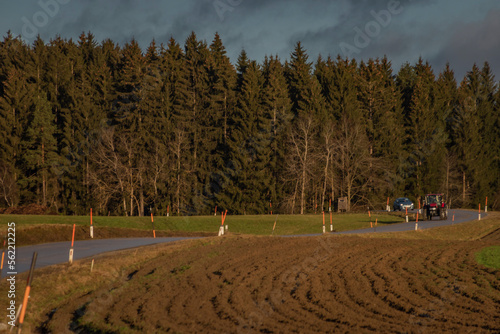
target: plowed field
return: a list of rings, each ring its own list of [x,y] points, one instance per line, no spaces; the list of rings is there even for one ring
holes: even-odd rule
[[[72,332],[201,333],[241,332],[282,333],[348,332],[357,333],[379,332],[388,333],[500,333],[500,271],[478,265],[474,258],[474,253],[487,246],[500,244],[500,233],[496,232],[479,241],[446,241],[360,238],[327,236],[297,238],[236,236],[201,240],[162,253],[132,269],[114,274],[103,284],[90,291],[84,291],[48,312],[37,330],[58,333]],[[94,275],[110,275],[102,269]]]

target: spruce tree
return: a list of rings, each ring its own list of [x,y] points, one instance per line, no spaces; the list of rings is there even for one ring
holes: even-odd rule
[[[268,201],[268,191],[272,177],[268,172],[270,156],[270,118],[268,113],[261,108],[261,98],[262,76],[261,71],[255,61],[248,62],[245,55],[241,53],[238,64],[238,73],[241,78],[241,84],[237,92],[237,103],[234,114],[231,118],[231,133],[229,141],[229,154],[224,171],[220,178],[224,180],[224,190],[218,197],[218,201],[223,205],[235,208],[235,212],[256,214],[265,212]]]
[[[361,121],[362,117],[357,96],[359,81],[357,74],[357,64],[353,61],[351,61],[338,57],[336,61],[328,59],[327,64],[328,70],[327,75],[329,84],[328,95],[326,98],[328,108],[336,120],[338,121],[345,117],[355,120]]]
[[[472,70],[468,72],[462,81],[459,88],[459,100],[457,112],[454,119],[454,138],[456,143],[455,147],[460,163],[460,170],[462,178],[461,201],[463,206],[473,204],[477,196],[478,185],[479,181],[484,174],[482,173],[484,152],[481,147],[482,143],[480,129],[481,120],[479,115],[480,89],[481,74],[479,68],[474,64]]]
[[[38,93],[33,102],[29,123],[25,133],[23,144],[24,148],[23,160],[25,165],[24,193],[24,200],[31,202],[35,202],[42,205],[50,205],[54,203],[55,198],[56,184],[53,179],[53,174],[51,168],[57,161],[57,144],[55,136],[56,128],[55,117],[44,93]]]
[[[390,62],[385,57],[381,59],[371,59],[366,63],[361,63],[359,69],[360,76],[359,95],[359,100],[365,125],[366,132],[369,143],[369,152],[371,157],[380,161],[384,165],[383,169],[372,166],[370,179],[369,198],[373,201],[388,196],[392,196],[403,191],[404,184],[398,172],[403,145],[402,141],[403,135],[401,125],[402,121],[399,92],[395,85]]]
[[[312,82],[312,63],[308,61],[308,55],[300,42],[297,42],[294,50],[291,55],[289,63],[286,68],[286,75],[290,97],[292,105],[292,110],[296,116],[299,114],[300,110],[304,111],[304,104],[308,90],[311,86]]]
[[[232,117],[231,113],[234,108],[234,88],[236,81],[236,73],[228,57],[219,35],[216,33],[209,50],[209,56],[207,64],[208,94],[207,102],[202,119],[204,122],[203,127],[205,138],[209,139],[204,142],[204,151],[208,153],[206,167],[210,167],[204,172],[207,176],[204,192],[206,200],[206,205],[213,206],[217,205],[217,197],[220,193],[225,191],[224,186],[224,181],[221,177],[220,173],[214,172],[214,170],[223,170],[228,157],[228,144],[227,140],[229,135],[228,120]]]
[[[453,197],[457,195],[453,188],[456,188],[457,183],[458,169],[456,162],[456,156],[452,149],[454,144],[453,131],[453,119],[457,108],[458,98],[457,81],[456,83],[454,72],[447,63],[445,69],[440,73],[436,82],[435,108],[436,112],[436,118],[441,126],[445,126],[447,135],[446,150],[447,151],[445,160],[446,168],[446,173],[443,180],[446,197],[449,204],[452,205],[453,201]]]
[[[188,90],[189,96],[188,105],[190,109],[190,136],[189,140],[191,149],[191,155],[189,162],[193,175],[193,184],[192,195],[188,204],[186,202],[186,212],[189,214],[211,212],[211,208],[213,203],[213,197],[207,198],[208,192],[204,185],[210,185],[210,173],[208,163],[208,157],[211,153],[209,149],[212,144],[208,143],[217,139],[211,138],[206,135],[210,125],[206,123],[207,117],[204,111],[208,100],[208,75],[207,71],[209,52],[206,43],[198,40],[195,33],[191,32],[185,43],[185,64],[188,80]]]
[[[286,142],[293,117],[291,109],[291,103],[288,92],[284,66],[283,66],[278,58],[272,56],[264,62],[263,69],[263,75],[264,79],[263,86],[263,103],[262,107],[268,112],[271,119],[271,143],[270,141],[271,151],[270,164],[271,184],[269,187],[269,198],[270,204],[277,208],[278,204],[282,204],[286,196],[286,193],[291,190],[287,188],[287,182],[283,182],[286,176],[284,173],[286,165]]]

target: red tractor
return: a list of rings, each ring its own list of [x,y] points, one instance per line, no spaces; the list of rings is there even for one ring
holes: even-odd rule
[[[447,220],[447,209],[445,200],[443,194],[426,194],[423,205],[423,220],[432,220],[432,216],[439,216],[441,220]]]

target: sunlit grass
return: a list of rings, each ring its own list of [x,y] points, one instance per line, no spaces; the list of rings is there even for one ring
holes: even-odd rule
[[[234,233],[264,235],[272,234],[275,221],[276,223],[274,235],[308,234],[321,233],[323,222],[322,214],[315,215],[228,215],[225,222],[230,232]],[[173,216],[169,217],[159,216],[153,219],[155,229],[159,231],[212,232],[216,233],[221,223],[221,216]],[[333,227],[334,231],[342,231],[367,228],[377,220],[379,226],[403,222],[401,217],[381,213],[383,214],[372,214],[370,218],[367,214],[332,214]],[[5,227],[8,222],[15,221],[17,229],[30,225],[61,224],[71,225],[73,224],[85,226],[90,225],[90,216],[14,215],[0,215],[0,224]],[[106,216],[93,216],[93,224],[96,229],[100,226],[110,227],[131,228],[145,230],[152,229],[151,217],[128,217]],[[325,217],[326,230],[330,232],[330,215],[326,212]]]
[[[487,247],[483,249],[475,255],[476,259],[478,263],[490,268],[499,269],[500,269],[500,246],[490,246],[492,247]]]

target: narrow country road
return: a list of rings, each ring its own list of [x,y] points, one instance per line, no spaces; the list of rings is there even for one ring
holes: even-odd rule
[[[433,220],[429,221],[418,221],[418,229],[426,229],[435,227],[451,225],[461,223],[478,219],[478,212],[467,210],[462,210],[457,209],[448,211],[448,220],[439,220],[439,217],[433,217]],[[415,229],[415,220],[414,222],[391,224],[377,227],[358,230],[339,232],[336,234],[349,234],[372,233],[397,232],[409,231]],[[482,218],[486,217],[486,213],[482,212],[481,215]],[[415,213],[419,210],[414,210],[411,212]],[[454,216],[454,222],[453,219],[453,214]]]
[[[35,269],[61,263],[68,262],[71,243],[68,241],[27,246],[16,248],[15,262],[15,266],[14,270],[10,270],[7,261],[7,253],[2,272],[2,278],[8,275],[15,275],[29,270],[33,253],[38,251],[38,256]],[[193,239],[195,237],[164,237],[162,238],[131,238],[109,239],[102,239],[75,241],[74,246],[74,260],[90,257],[102,253],[130,248],[189,239]]]
[[[71,242],[58,242],[53,243],[21,247],[16,248],[16,264],[14,270],[9,270],[7,263],[7,253],[2,273],[2,277],[18,274],[29,270],[30,265],[33,252],[38,252],[38,256],[36,268],[39,268],[60,263],[68,262]],[[76,241],[74,245],[74,260],[90,257],[107,252],[161,243],[171,242],[181,240],[193,239],[193,237],[165,237],[163,238],[135,238],[103,239]],[[461,223],[477,219],[479,214],[473,211],[465,210],[450,210],[448,220],[440,220],[436,217],[431,221],[421,221],[417,224],[419,229],[424,229]],[[415,222],[400,223],[381,226],[374,228],[340,232],[334,234],[349,234],[372,233],[395,232],[409,231],[415,229]],[[482,217],[486,217],[486,213],[482,212]],[[452,222],[452,215],[456,216]]]

